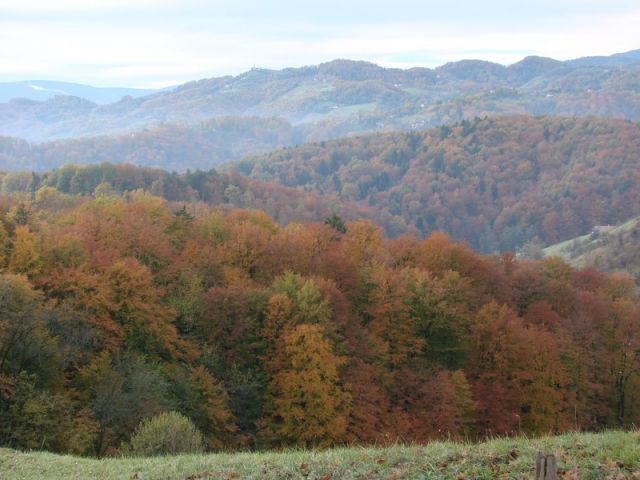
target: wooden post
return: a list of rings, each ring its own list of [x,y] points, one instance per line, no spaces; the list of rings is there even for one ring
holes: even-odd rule
[[[556,458],[554,454],[543,456],[542,452],[537,452],[536,459],[536,480],[557,480],[557,463]]]
[[[557,476],[557,463],[555,455],[551,454],[546,457],[546,471],[545,480],[556,480]]]

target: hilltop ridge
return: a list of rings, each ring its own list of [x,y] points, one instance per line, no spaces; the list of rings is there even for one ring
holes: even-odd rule
[[[0,135],[21,137],[39,141],[77,136],[87,136],[117,133],[164,123],[194,124],[222,116],[281,117],[294,124],[311,125],[317,131],[315,139],[321,140],[353,133],[395,129],[405,130],[446,124],[475,116],[513,114],[595,115],[632,119],[640,119],[640,66],[638,50],[616,56],[587,58],[566,62],[532,56],[508,66],[476,60],[453,62],[434,69],[424,68],[399,69],[382,67],[369,62],[340,59],[318,65],[278,70],[255,68],[242,74],[192,81],[170,90],[136,98],[127,96],[114,103],[99,105],[56,97],[43,102],[15,100],[0,105]]]

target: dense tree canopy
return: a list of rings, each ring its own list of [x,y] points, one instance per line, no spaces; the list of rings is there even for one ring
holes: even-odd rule
[[[333,197],[376,211],[388,219],[382,223],[392,236],[413,227],[425,236],[436,230],[445,231],[455,239],[468,241],[473,247],[485,252],[511,251],[536,238],[546,245],[589,233],[594,226],[620,223],[638,215],[640,211],[640,124],[628,122],[590,118],[519,117],[475,119],[426,131],[363,136],[290,148],[238,162],[233,169],[250,177]]]
[[[284,149],[260,157],[248,158],[227,168],[238,173],[195,170],[179,174],[126,164],[90,163],[103,160],[144,162],[144,156],[168,142],[172,168],[191,158],[199,158],[197,165],[206,165],[217,137],[236,124],[231,119],[221,120],[219,128],[210,125],[215,139],[203,142],[185,133],[162,129],[131,137],[59,143],[51,147],[22,145],[18,164],[26,165],[24,158],[40,155],[57,155],[60,161],[76,161],[86,165],[67,165],[46,173],[22,172],[0,173],[0,193],[25,192],[41,202],[63,204],[72,200],[56,194],[49,186],[64,194],[100,196],[143,189],[171,201],[202,202],[210,205],[261,209],[281,223],[327,221],[340,231],[339,219],[367,218],[384,227],[390,237],[407,233],[424,236],[440,230],[484,253],[516,251],[527,245],[547,245],[590,233],[595,226],[621,223],[640,213],[639,124],[630,122],[590,118],[579,119],[520,116],[494,119],[474,119],[426,131],[345,138]]]
[[[77,203],[81,196],[104,197],[126,194],[135,195],[136,190],[143,190],[173,202],[181,202],[177,209],[187,213],[182,207],[187,203],[200,203],[217,206],[228,210],[236,208],[250,208],[262,210],[282,224],[292,221],[301,222],[313,222],[339,214],[348,220],[359,218],[375,219],[383,224],[397,225],[402,233],[406,228],[401,219],[387,214],[381,215],[373,209],[355,206],[347,202],[280,185],[249,179],[235,173],[196,170],[180,174],[163,170],[124,164],[100,163],[93,165],[82,165],[68,164],[58,169],[46,173],[24,172],[0,172],[0,194],[15,195],[34,200],[38,205],[52,209],[67,207]],[[19,202],[11,214],[20,217],[23,224],[27,213]]]
[[[558,259],[519,262],[513,255],[481,256],[439,232],[424,240],[407,236],[389,240],[371,221],[346,222],[345,233],[323,223],[278,225],[264,213],[253,210],[220,211],[195,203],[172,204],[142,191],[121,197],[105,189],[94,198],[38,189],[29,199],[0,197],[0,443],[5,446],[99,455],[115,454],[135,433],[141,421],[166,412],[178,412],[191,420],[210,449],[291,446],[316,446],[401,440],[421,442],[436,438],[549,432],[636,424],[639,417],[640,302],[629,277],[574,269]]]

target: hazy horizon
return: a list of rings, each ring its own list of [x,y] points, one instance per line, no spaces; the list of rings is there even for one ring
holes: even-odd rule
[[[368,61],[387,67],[432,67],[463,59],[480,59],[505,64],[513,63],[529,55],[539,55],[563,60],[594,55],[607,55],[639,48],[637,26],[640,22],[640,4],[632,0],[615,0],[605,3],[594,0],[571,0],[559,5],[549,0],[538,1],[533,5],[515,5],[510,2],[492,0],[481,4],[464,0],[451,5],[413,0],[366,2],[359,0],[346,3],[333,0],[302,7],[290,0],[265,3],[254,0],[240,0],[233,2],[194,0],[138,0],[133,7],[123,0],[61,0],[52,4],[41,0],[23,0],[19,3],[0,0],[0,82],[31,80],[53,80],[101,86],[157,88],[215,76],[239,74],[254,67],[276,69],[317,64],[339,58]]]
[[[111,85],[97,85],[88,83],[84,83],[73,80],[62,80],[54,78],[28,78],[4,81],[0,78],[0,84],[31,82],[57,82],[73,84],[98,88],[118,88],[159,89],[175,87],[193,81],[203,80],[202,79],[229,75],[236,76],[256,68],[270,69],[269,67],[261,67],[253,66],[248,69],[233,73],[214,75],[207,77],[192,78],[176,83],[158,87],[117,84]],[[284,67],[276,67],[271,69],[276,71],[288,68],[303,68],[309,66],[313,66],[329,62],[342,60],[353,61],[362,61],[376,64],[383,67],[394,68],[399,68],[403,70],[420,67],[433,69],[444,65],[448,63],[466,60],[473,60],[488,61],[508,66],[512,64],[517,63],[526,57],[522,57],[509,63],[498,62],[481,58],[463,58],[447,61],[438,64],[430,65],[413,65],[405,67],[392,65],[386,65],[368,60],[355,58],[337,58],[330,59],[313,64],[307,64],[295,65]],[[563,61],[576,59],[581,57],[573,57],[562,59],[552,57],[548,57],[554,59]],[[616,51],[600,55],[605,56],[621,53],[626,53],[627,51],[620,52]],[[533,52],[530,56],[537,56]],[[592,56],[588,54],[584,56]],[[631,51],[638,49],[632,49]]]

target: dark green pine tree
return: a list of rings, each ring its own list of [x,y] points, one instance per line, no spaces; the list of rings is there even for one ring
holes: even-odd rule
[[[324,223],[330,226],[340,233],[345,234],[347,230],[346,226],[343,220],[336,213],[332,213],[330,216],[325,219]]]

